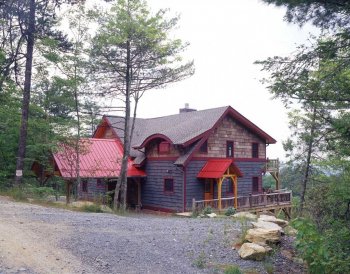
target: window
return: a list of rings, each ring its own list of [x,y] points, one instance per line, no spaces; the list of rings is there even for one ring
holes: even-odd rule
[[[259,177],[253,177],[252,180],[252,192],[255,193],[259,192]]]
[[[98,179],[97,179],[96,183],[96,187],[99,188],[104,188],[105,187],[104,180],[100,178]]]
[[[82,192],[88,192],[88,181],[87,180],[83,180],[82,183]]]
[[[208,151],[208,144],[207,139],[201,146],[199,150],[201,154],[202,153],[207,153]]]
[[[174,191],[174,180],[170,178],[165,178],[164,181],[164,192],[169,193],[173,193]]]
[[[252,143],[252,158],[259,158],[259,144],[257,143]]]
[[[170,143],[165,141],[161,142],[160,142],[158,146],[158,153],[161,154],[166,154],[170,152]]]
[[[234,142],[232,141],[227,141],[226,146],[226,156],[227,158],[231,158],[234,157]]]

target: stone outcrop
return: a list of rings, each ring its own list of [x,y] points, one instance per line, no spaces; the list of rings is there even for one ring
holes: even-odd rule
[[[262,260],[263,260],[267,252],[267,251],[263,246],[253,243],[244,243],[241,247],[238,252],[241,258],[243,259]]]
[[[253,214],[249,212],[239,212],[235,214],[231,217],[238,218],[244,218],[248,219],[255,220],[257,219],[257,215]]]
[[[279,219],[274,216],[264,215],[260,215],[258,219],[258,221],[271,222],[276,224],[282,227],[284,227],[288,225],[288,221],[287,221],[280,219]]]
[[[270,222],[262,221],[260,219],[256,222],[252,222],[253,227],[256,228],[262,228],[266,229],[279,230],[281,232],[282,232],[282,228],[278,225],[274,223]]]
[[[294,229],[289,226],[287,221],[279,219],[274,216],[267,215],[263,214],[255,222],[251,222],[253,228],[249,229],[246,234],[245,239],[250,243],[244,243],[238,251],[241,258],[244,259],[260,260],[264,259],[265,255],[273,249],[268,244],[274,244],[280,242],[281,238],[281,235],[284,235],[284,229],[288,235],[297,233]],[[234,215],[234,217],[239,218],[246,218],[253,219],[246,216],[255,215],[250,213],[243,212]]]
[[[281,234],[280,230],[276,229],[256,228],[248,229],[245,239],[252,243],[276,243],[280,242]]]

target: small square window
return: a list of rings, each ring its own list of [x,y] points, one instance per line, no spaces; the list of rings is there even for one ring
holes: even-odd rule
[[[259,143],[252,143],[252,158],[259,158]]]
[[[100,178],[98,180],[97,178],[96,184],[97,188],[104,188],[105,186],[104,180]]]
[[[174,192],[174,180],[172,179],[167,178],[165,179],[164,180],[164,192],[170,193]]]
[[[226,157],[229,158],[233,158],[234,156],[234,142],[232,141],[227,141],[226,146]]]
[[[165,141],[161,142],[160,142],[158,146],[158,153],[161,154],[166,154],[170,152],[170,143]]]
[[[82,186],[82,192],[88,192],[88,181],[86,180],[84,180],[81,182]]]

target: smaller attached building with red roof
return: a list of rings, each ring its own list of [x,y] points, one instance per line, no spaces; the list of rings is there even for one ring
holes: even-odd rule
[[[80,140],[79,147],[79,172],[77,168],[77,156],[76,149],[70,145],[65,144],[61,144],[57,152],[53,154],[58,174],[67,181],[76,180],[78,172],[82,180],[81,184],[78,188],[78,193],[81,198],[93,200],[100,195],[104,196],[107,191],[111,191],[115,187],[116,181],[120,173],[123,148],[119,141],[115,139],[85,138]],[[130,189],[140,188],[141,178],[147,177],[145,171],[134,166],[131,159],[129,159],[128,166],[128,184],[130,184]],[[138,196],[139,192],[128,194],[134,205],[140,204],[141,197]]]

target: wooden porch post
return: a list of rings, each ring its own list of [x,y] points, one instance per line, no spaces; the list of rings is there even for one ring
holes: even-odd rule
[[[218,208],[220,212],[222,207],[221,200],[221,195],[222,183],[222,179],[221,177],[218,181]]]
[[[238,208],[238,201],[237,192],[238,194],[237,187],[238,189],[237,182],[237,176],[235,176],[233,177],[234,191],[234,204],[236,211]]]

